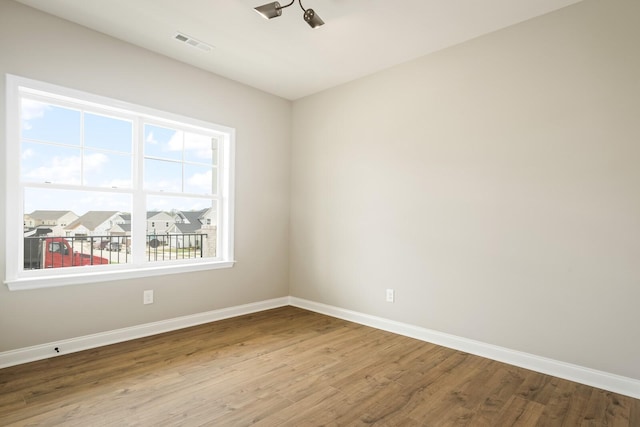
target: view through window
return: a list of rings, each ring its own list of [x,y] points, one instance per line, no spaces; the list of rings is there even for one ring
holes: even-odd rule
[[[8,119],[13,126],[6,158],[12,193],[19,209],[20,245],[19,258],[7,280],[56,275],[58,271],[98,272],[137,267],[150,268],[159,263],[170,266],[231,260],[233,133],[232,129],[131,105],[122,108],[123,103],[76,92],[39,83],[17,78],[9,106],[16,110]],[[16,236],[17,223],[8,223],[7,232]]]

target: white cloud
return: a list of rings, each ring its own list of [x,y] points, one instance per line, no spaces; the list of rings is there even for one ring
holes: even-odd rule
[[[204,135],[200,135],[196,134],[186,133],[185,136],[185,151],[195,152],[195,157],[200,160],[207,160],[212,158],[212,141],[211,137]]]
[[[163,144],[154,137],[153,131],[150,131],[146,137],[145,142],[152,145],[156,145],[160,144],[162,145],[162,151],[169,152],[182,151],[183,143],[183,131],[175,131],[169,141],[165,144]]]
[[[80,185],[81,160],[79,156],[73,156],[65,157],[55,156],[50,160],[48,165],[35,168],[26,173],[25,177],[28,181],[35,182],[49,182],[61,184],[67,184]],[[109,157],[102,153],[97,153],[85,156],[85,168],[89,171],[99,172],[109,161]]]
[[[165,153],[182,152],[183,148],[183,138],[184,132],[180,131],[175,131],[167,142],[162,141],[162,142],[155,138],[152,131],[147,134],[145,142],[151,145],[160,145],[160,151]],[[173,155],[169,157],[176,158]]]
[[[104,168],[102,167],[110,162],[108,156],[102,153],[92,153],[94,154],[85,155],[84,160],[84,165],[86,170],[99,172]]]
[[[172,136],[167,145],[164,149],[166,151],[177,152],[175,151],[181,152],[183,149],[183,138],[184,132],[180,131],[176,131]]]
[[[35,151],[32,149],[25,149],[24,151],[23,149],[22,156],[21,154],[23,160],[26,160],[34,156],[35,155]]]
[[[198,189],[202,191],[202,193],[210,193],[212,185],[212,172],[213,171],[209,170],[203,173],[197,173],[189,177],[187,181],[190,186],[194,188]]]
[[[23,129],[28,130],[32,128],[31,120],[43,118],[46,110],[52,108],[47,104],[36,101],[27,99],[23,99],[22,102],[21,116]]]
[[[154,137],[153,132],[149,132],[145,141],[145,142],[153,145],[158,144],[158,142]]]
[[[49,165],[35,168],[25,174],[25,178],[33,182],[49,182],[65,184],[72,184],[76,185],[80,184],[80,160],[79,156],[62,157],[54,156],[51,160]]]
[[[167,143],[161,143],[154,137],[153,132],[149,132],[146,138],[146,142],[153,145],[162,144],[162,152],[182,152],[183,150],[190,153],[188,157],[192,159],[207,160],[212,159],[212,140],[209,136],[179,131],[175,131]]]

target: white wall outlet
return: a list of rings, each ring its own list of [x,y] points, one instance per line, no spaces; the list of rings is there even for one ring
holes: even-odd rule
[[[389,302],[394,302],[394,289],[386,289],[386,301]]]
[[[154,291],[152,290],[145,290],[143,293],[143,304],[152,304],[154,301]]]

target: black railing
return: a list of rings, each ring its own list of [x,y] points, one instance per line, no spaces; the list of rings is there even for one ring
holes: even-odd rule
[[[46,236],[24,237],[24,269],[57,268],[75,266],[105,264],[128,263],[131,258],[131,236],[68,236],[62,237]],[[207,234],[170,234],[164,235],[152,234],[146,236],[146,256],[148,261],[161,261],[181,259],[201,258],[205,256],[204,245]]]
[[[204,239],[207,234],[182,234],[178,235],[168,234],[166,235],[147,235],[146,243],[148,261],[156,261],[178,259],[203,258]]]

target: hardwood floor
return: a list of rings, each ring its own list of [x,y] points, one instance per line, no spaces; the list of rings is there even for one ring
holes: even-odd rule
[[[93,426],[361,426],[640,426],[640,401],[623,396],[352,323],[291,307],[285,307],[0,370],[0,425]]]

